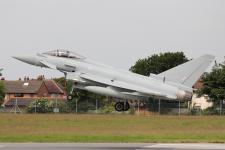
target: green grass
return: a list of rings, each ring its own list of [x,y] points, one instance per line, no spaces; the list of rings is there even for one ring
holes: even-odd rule
[[[39,115],[23,115],[1,114],[0,117],[0,142],[88,142],[90,143],[95,142],[99,143],[101,142],[105,143],[120,142],[130,143],[161,142],[166,143],[170,142],[177,143],[185,142],[192,143],[202,142],[213,143],[225,143],[225,117],[211,116],[196,117],[188,116],[184,116],[180,117],[176,116],[143,116],[121,115],[76,115],[72,114],[58,115],[45,115],[47,114]]]

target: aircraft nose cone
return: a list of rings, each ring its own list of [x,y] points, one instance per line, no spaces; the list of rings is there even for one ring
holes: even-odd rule
[[[38,66],[42,66],[42,64],[40,64],[40,59],[34,56],[13,56],[13,58],[28,64]]]
[[[24,58],[17,56],[13,56],[11,57],[18,60],[22,60]]]
[[[23,62],[26,63],[33,65],[37,63],[36,62],[35,58],[31,57],[19,56],[13,56],[13,58]]]
[[[27,62],[29,60],[25,57],[19,56],[13,56],[13,58],[23,62]]]

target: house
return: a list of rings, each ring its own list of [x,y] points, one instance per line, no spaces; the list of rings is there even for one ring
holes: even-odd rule
[[[19,108],[23,108],[27,107],[30,103],[31,102],[39,98],[44,98],[48,100],[55,100],[55,99],[59,100],[66,101],[66,95],[65,91],[60,88],[60,87],[55,81],[51,80],[30,80],[28,79],[24,81],[19,80],[15,81],[3,81],[5,88],[5,97],[3,105],[6,108],[13,108],[16,102]]]
[[[204,110],[208,108],[213,106],[213,102],[211,102],[209,98],[207,97],[209,96],[205,96],[197,97],[196,93],[195,95],[194,93],[191,104],[191,108],[196,108],[194,109],[198,108],[202,110]]]
[[[207,95],[206,95],[199,97],[198,97],[196,93],[194,93],[190,107],[192,108],[190,109],[199,109],[204,110],[208,108],[213,106],[213,102],[211,101],[210,100]],[[195,91],[201,89],[204,85],[202,79],[199,79],[195,84],[193,87],[193,88]]]

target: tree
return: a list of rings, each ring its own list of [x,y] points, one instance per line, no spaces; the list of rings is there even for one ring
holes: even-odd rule
[[[66,91],[68,94],[71,90],[73,83],[72,81],[68,81],[64,78],[66,77],[59,77],[61,78],[56,78],[53,80],[66,90]]]
[[[146,58],[142,59],[139,59],[135,64],[135,65],[130,68],[130,71],[143,75],[148,76],[150,75],[150,73],[158,74],[172,68],[177,66],[188,61],[187,57],[185,56],[183,52],[167,52],[165,53],[155,54]]]
[[[53,112],[50,110],[52,110],[49,106],[48,104],[49,102],[47,99],[41,98],[39,99],[38,99],[35,101],[31,102],[29,106],[27,108],[27,112],[30,113],[35,113],[33,112],[42,113],[48,113]]]
[[[135,65],[130,68],[130,72],[131,71],[135,73],[143,75],[148,76],[151,74],[149,73],[158,74],[172,68],[184,63],[188,61],[188,59],[184,54],[183,52],[167,52],[165,53],[155,54],[146,58],[140,59],[135,63]],[[165,112],[168,112],[168,108],[174,107],[178,105],[177,102],[173,101],[169,101],[163,100],[165,101],[161,101],[161,107],[162,111],[165,110]],[[146,103],[148,104],[146,104],[149,110],[156,111],[158,110],[159,101],[151,98]]]
[[[3,102],[3,100],[5,95],[4,91],[5,91],[4,85],[2,81],[0,81],[0,106]]]
[[[217,65],[217,64],[213,67],[212,71],[208,73],[205,73],[202,78],[203,86],[203,88],[199,90],[198,91],[198,96],[206,95],[214,102],[214,106],[218,106],[220,104],[220,100],[225,100],[225,64],[224,63]]]

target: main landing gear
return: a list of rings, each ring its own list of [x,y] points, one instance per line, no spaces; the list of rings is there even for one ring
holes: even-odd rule
[[[119,112],[126,111],[128,111],[130,108],[130,106],[128,102],[117,102],[115,105],[115,110]]]

